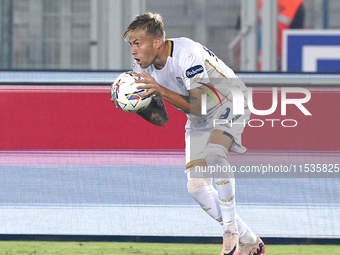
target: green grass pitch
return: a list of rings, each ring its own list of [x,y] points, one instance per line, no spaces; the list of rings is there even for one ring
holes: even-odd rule
[[[221,245],[211,244],[183,244],[161,243],[140,243],[118,242],[59,242],[13,241],[0,241],[0,254],[13,255],[94,255],[98,254],[109,255],[191,255],[216,255],[220,254]],[[340,255],[340,246],[332,245],[266,245],[266,255]]]

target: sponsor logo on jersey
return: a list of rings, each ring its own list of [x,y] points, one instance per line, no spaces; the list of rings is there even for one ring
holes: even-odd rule
[[[203,73],[203,69],[204,70],[202,65],[197,65],[195,66],[190,68],[186,70],[186,76],[189,78],[191,78],[195,76],[196,74]]]

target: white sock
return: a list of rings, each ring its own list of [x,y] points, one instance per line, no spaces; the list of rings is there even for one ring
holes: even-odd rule
[[[223,229],[224,233],[229,233],[227,232],[234,233],[238,233],[238,227],[236,223],[236,221],[229,223],[223,222]]]
[[[224,223],[229,224],[235,222],[236,214],[235,193],[235,183],[234,179],[215,178],[214,180],[216,185],[216,189],[218,193],[219,200],[222,217]]]
[[[217,191],[211,183],[211,179],[206,179],[208,180],[206,184],[210,184],[201,186],[196,189],[194,189],[198,181],[193,181],[192,182],[193,178],[190,178],[189,172],[187,173],[188,181],[192,180],[191,187],[191,189],[188,189],[190,193],[193,197],[200,205],[205,212],[222,225],[223,225],[219,199]],[[238,230],[240,237],[240,241],[243,243],[255,243],[257,238],[255,234],[254,234],[237,214],[235,214],[235,218]],[[188,188],[190,187],[188,184]]]
[[[212,218],[220,222],[222,221],[220,208],[218,198],[217,201],[215,197],[217,193],[217,192],[215,188],[213,187],[211,178],[207,179],[203,178],[190,178],[189,173],[187,174],[188,178],[188,186],[187,184],[188,191],[192,196],[200,205],[205,212],[209,214]]]
[[[240,234],[240,242],[244,244],[252,244],[256,243],[257,237],[248,227],[246,231],[242,236]]]
[[[217,192],[218,192],[219,202],[224,228],[228,226],[234,231],[237,226],[235,222],[236,213],[235,198],[235,181],[233,173],[224,172],[222,176],[215,176],[214,180]],[[213,144],[209,143],[206,147],[204,151],[206,165],[212,167],[219,169],[230,166],[227,160],[228,155],[228,151],[223,145]]]
[[[240,237],[242,237],[246,232],[248,228],[248,227],[239,216],[240,215],[236,214],[236,224],[237,224]]]
[[[257,237],[249,228],[237,214],[236,216],[236,220],[238,227],[239,225],[240,242],[243,243],[248,243],[252,244],[256,242],[257,238]]]

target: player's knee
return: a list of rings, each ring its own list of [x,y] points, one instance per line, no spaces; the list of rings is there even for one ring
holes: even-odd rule
[[[200,177],[202,178],[193,178],[188,180],[187,185],[188,192],[194,197],[196,195],[206,191],[205,190],[209,189],[209,186],[212,185],[212,179],[210,178],[206,178]]]
[[[210,143],[206,145],[206,146],[203,153],[206,161],[208,160],[206,159],[227,159],[228,155],[228,149],[222,145]]]
[[[209,143],[205,148],[203,153],[204,155],[207,166],[211,167],[216,168],[214,172],[220,172],[225,169],[229,167],[229,163],[227,160],[228,154],[228,150],[223,146],[222,145]]]
[[[209,143],[205,148],[203,153],[204,155],[207,166],[210,170],[209,170],[214,178],[224,178],[228,179],[233,177],[233,173],[230,165],[227,159],[228,157],[228,149],[223,146],[222,145]]]

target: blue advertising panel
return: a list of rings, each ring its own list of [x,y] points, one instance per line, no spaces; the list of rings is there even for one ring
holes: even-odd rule
[[[283,33],[283,43],[282,66],[282,70],[286,72],[340,72],[340,30],[285,30]]]

